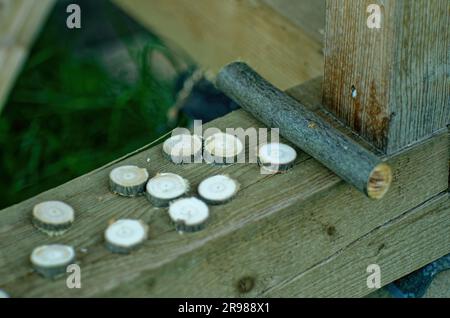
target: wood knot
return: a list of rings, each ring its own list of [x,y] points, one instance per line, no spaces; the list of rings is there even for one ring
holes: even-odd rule
[[[254,278],[249,276],[245,276],[238,280],[237,285],[237,290],[241,293],[246,293],[250,292],[253,288],[255,283],[255,279]]]
[[[384,243],[383,243],[380,245],[379,246],[377,250],[377,255],[386,247]]]
[[[355,98],[359,95],[358,94],[356,87],[353,85],[352,84],[351,91],[351,95],[353,99],[357,99]]]
[[[147,289],[147,291],[151,291],[154,287],[156,283],[156,279],[153,277],[148,278],[145,282],[145,285]]]
[[[326,232],[329,236],[334,236],[336,233],[336,229],[333,225],[329,225],[328,227],[327,225]]]

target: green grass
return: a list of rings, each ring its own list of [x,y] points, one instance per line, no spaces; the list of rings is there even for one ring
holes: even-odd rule
[[[0,207],[5,207],[25,199],[74,178],[138,148],[150,142],[171,129],[167,124],[166,115],[168,109],[174,102],[174,83],[161,81],[156,78],[146,56],[154,50],[160,51],[170,59],[170,54],[158,38],[149,35],[144,47],[131,53],[139,70],[138,78],[130,83],[110,74],[94,56],[84,56],[76,53],[75,45],[81,35],[80,31],[62,33],[56,20],[50,20],[34,47],[30,56],[0,117],[0,182],[2,186],[0,193]],[[186,124],[186,119],[181,119],[176,124]]]

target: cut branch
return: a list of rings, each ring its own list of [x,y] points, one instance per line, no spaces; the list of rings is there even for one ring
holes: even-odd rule
[[[223,68],[217,78],[217,87],[261,121],[268,126],[274,128],[279,128],[280,134],[322,163],[346,181],[371,198],[376,199],[382,198],[389,188],[392,179],[390,167],[374,154],[353,141],[295,100],[269,83],[247,65],[241,62],[235,62]]]

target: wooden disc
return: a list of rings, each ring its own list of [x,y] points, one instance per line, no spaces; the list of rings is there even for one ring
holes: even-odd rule
[[[270,172],[274,173],[287,171],[288,169],[292,168],[294,164],[297,157],[297,153],[295,149],[290,146],[286,144],[280,143],[270,143],[262,145],[258,149],[258,161],[261,167]]]
[[[53,245],[45,245],[38,247],[34,249],[31,255],[31,262],[38,273],[39,273],[46,277],[55,277],[66,272],[66,267],[71,264],[75,261],[75,251],[73,247],[65,245],[55,244]]]
[[[200,230],[204,228],[206,222],[209,217],[209,209],[207,205],[202,201],[194,197],[186,198],[179,199],[171,203],[169,209],[169,215],[172,221],[175,223],[177,231],[184,232],[192,232]]]
[[[182,134],[173,136],[166,140],[163,145],[163,152],[165,156],[175,164],[193,163],[200,159],[202,154],[202,140],[199,136],[193,135]]]
[[[136,248],[140,245],[147,239],[148,233],[148,226],[140,220],[126,219],[122,219],[115,222],[108,227],[105,232],[105,238],[107,246],[112,252],[117,253],[128,253],[132,250]]]
[[[189,191],[189,183],[187,180],[176,174],[170,173],[161,173],[150,179],[148,183],[147,182],[146,191],[147,197],[152,204],[158,207],[168,206],[170,201],[174,200],[183,196]]]
[[[227,202],[233,198],[236,194],[239,188],[238,183],[227,175],[216,175],[203,180],[200,184],[198,188],[198,192],[201,198],[206,202],[210,204],[222,204]]]
[[[244,149],[242,142],[235,136],[230,134],[222,133],[216,133],[209,137],[205,140],[204,149],[204,158],[207,163],[226,164],[235,163],[238,155],[242,153]]]
[[[109,176],[110,180],[110,188],[112,192],[124,196],[129,197],[133,197],[145,193],[145,186],[148,180],[149,176],[148,171],[144,168],[140,168],[136,166],[132,165],[126,165],[115,168],[111,171]]]
[[[35,226],[40,230],[46,233],[51,236],[61,235],[73,224],[75,216],[74,209],[66,203],[58,201],[47,201],[38,204],[34,206],[32,214],[32,221]]]

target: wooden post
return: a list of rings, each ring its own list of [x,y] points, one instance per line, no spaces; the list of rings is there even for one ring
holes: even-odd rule
[[[444,128],[449,120],[449,103],[450,85],[449,78],[450,0],[347,0],[343,1],[327,0],[327,15],[325,43],[325,69],[323,99],[324,106],[356,132],[386,154],[391,154],[429,136]]]

